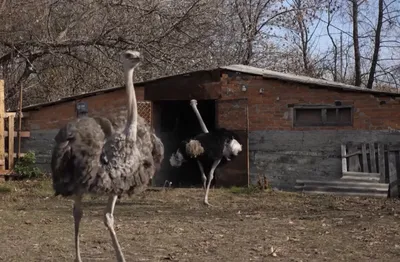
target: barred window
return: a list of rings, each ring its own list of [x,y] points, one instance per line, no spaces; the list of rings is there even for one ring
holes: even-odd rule
[[[303,106],[295,106],[294,109],[293,126],[297,127],[318,126],[352,126],[353,122],[353,110],[352,106],[333,106],[305,105]]]

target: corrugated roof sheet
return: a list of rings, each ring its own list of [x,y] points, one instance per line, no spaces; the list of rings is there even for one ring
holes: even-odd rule
[[[364,92],[373,93],[395,95],[400,95],[399,93],[388,92],[364,88],[337,82],[321,79],[298,75],[287,73],[283,73],[275,71],[264,69],[254,67],[245,65],[237,64],[238,65],[233,65],[221,67],[223,69],[250,74],[262,76],[268,79],[274,79],[305,84],[311,85],[315,85],[325,87],[331,87],[351,91]]]

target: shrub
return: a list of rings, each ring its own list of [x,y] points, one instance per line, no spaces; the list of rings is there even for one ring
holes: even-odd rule
[[[36,165],[36,157],[34,152],[32,151],[28,151],[24,156],[19,158],[19,160],[15,163],[14,170],[12,171],[22,178],[27,178],[29,179],[42,177],[43,173]]]

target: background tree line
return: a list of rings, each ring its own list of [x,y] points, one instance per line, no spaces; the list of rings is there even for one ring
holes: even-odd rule
[[[62,97],[100,89],[118,86],[123,83],[122,72],[119,62],[119,51],[129,48],[141,50],[146,60],[138,70],[136,80],[144,80],[189,71],[239,63],[280,71],[328,79],[363,87],[386,90],[399,88],[400,74],[400,2],[396,0],[196,0],[28,0],[0,0],[0,77],[6,81],[6,101],[8,109],[16,109],[18,102],[19,86],[23,88],[25,105],[55,100]]]

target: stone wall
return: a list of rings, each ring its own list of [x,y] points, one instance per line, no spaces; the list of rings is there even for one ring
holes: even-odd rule
[[[270,185],[277,188],[289,190],[293,189],[296,179],[306,179],[329,180],[336,179],[341,177],[341,158],[340,145],[344,143],[351,142],[357,143],[368,142],[396,143],[400,141],[400,132],[380,131],[373,130],[369,131],[363,130],[321,130],[299,131],[281,131],[272,130],[268,131],[254,131],[250,132],[249,140],[250,154],[250,180],[252,184],[257,183],[258,175],[265,175],[269,181]]]
[[[42,170],[46,172],[50,172],[51,151],[54,145],[54,138],[60,129],[51,129],[49,130],[35,130],[31,131],[31,135],[30,138],[23,138],[21,145],[21,151],[24,152],[31,150],[35,152],[37,166]]]

